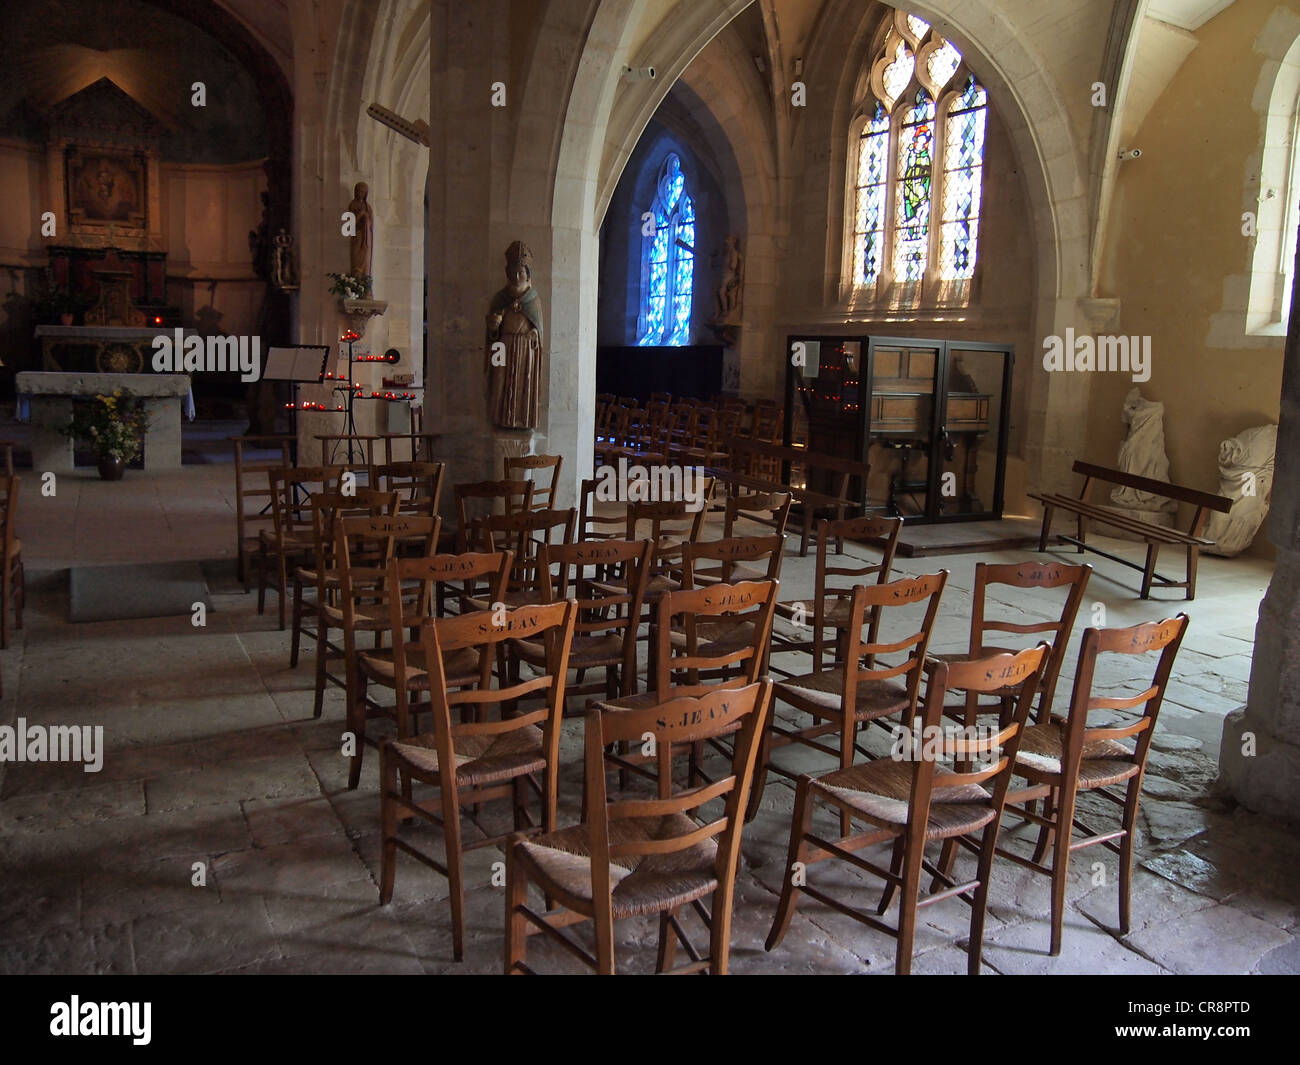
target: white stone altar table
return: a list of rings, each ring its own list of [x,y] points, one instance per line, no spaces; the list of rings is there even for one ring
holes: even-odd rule
[[[70,420],[75,399],[110,393],[119,388],[125,388],[144,400],[151,426],[145,436],[143,457],[145,469],[175,468],[181,466],[181,409],[190,392],[190,377],[185,374],[69,373],[28,371],[16,374],[16,389],[20,402],[25,401],[30,409],[32,459],[34,471],[68,471],[74,468],[73,441],[59,432]]]

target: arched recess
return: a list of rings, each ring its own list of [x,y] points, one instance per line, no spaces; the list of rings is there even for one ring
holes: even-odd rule
[[[1296,224],[1300,199],[1300,124],[1300,38],[1295,39],[1278,66],[1269,100],[1259,178],[1259,201],[1246,322],[1246,333],[1279,336],[1286,334],[1296,255]]]

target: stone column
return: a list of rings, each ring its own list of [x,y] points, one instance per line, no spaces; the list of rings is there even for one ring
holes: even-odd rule
[[[1267,535],[1278,550],[1275,571],[1259,611],[1247,705],[1226,717],[1220,755],[1220,787],[1248,808],[1288,820],[1300,820],[1300,311],[1293,290],[1284,364],[1275,475]]]

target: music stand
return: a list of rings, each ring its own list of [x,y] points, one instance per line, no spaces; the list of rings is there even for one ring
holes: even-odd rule
[[[292,383],[291,430],[295,463],[297,460],[297,422],[298,404],[297,385],[304,382],[319,383],[323,380],[330,347],[325,345],[296,345],[292,346],[272,346],[268,348],[266,360],[262,375],[263,380],[286,381]]]

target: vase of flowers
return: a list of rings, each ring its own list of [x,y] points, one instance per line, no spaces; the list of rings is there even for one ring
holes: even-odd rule
[[[149,417],[143,400],[124,388],[119,388],[110,395],[96,395],[93,400],[77,406],[69,423],[61,431],[70,438],[88,443],[96,453],[100,477],[106,480],[121,480],[126,466],[142,452],[144,434],[148,429]]]
[[[372,288],[373,280],[370,275],[354,275],[334,273],[329,273],[325,275],[333,281],[329,291],[345,300],[361,300],[369,298]]]

